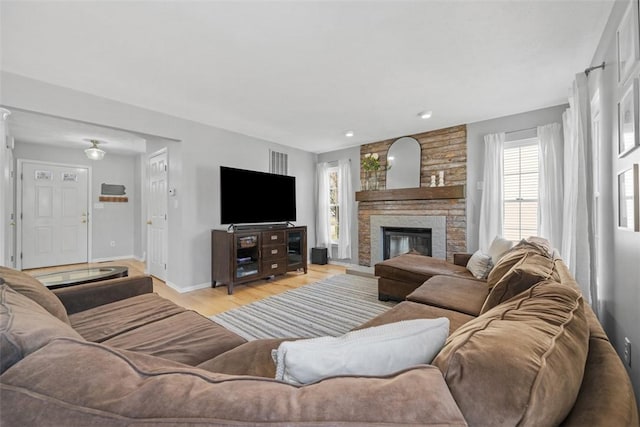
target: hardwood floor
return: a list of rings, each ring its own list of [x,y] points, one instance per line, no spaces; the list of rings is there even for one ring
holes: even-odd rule
[[[307,274],[299,273],[290,273],[267,280],[259,280],[243,285],[234,286],[234,295],[228,295],[226,285],[215,288],[207,288],[185,293],[179,293],[157,278],[152,277],[155,292],[183,307],[196,311],[205,316],[210,316],[284,292],[335,275],[345,273],[346,267],[332,264],[322,265],[309,264]],[[128,266],[129,276],[144,275],[144,264],[134,259],[128,259],[109,262],[68,265],[34,269],[24,270],[27,274],[35,275],[90,266],[104,266],[117,265]]]

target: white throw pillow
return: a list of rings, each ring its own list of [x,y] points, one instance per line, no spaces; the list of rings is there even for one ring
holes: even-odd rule
[[[420,319],[397,322],[350,332],[338,337],[324,337],[281,343],[277,350],[271,351],[276,365],[276,379],[297,385],[311,383],[327,377],[344,375],[383,376],[420,364],[429,364],[443,346],[449,334],[449,321],[446,317],[434,319]]]
[[[511,241],[503,238],[497,235],[492,242],[488,250],[488,255],[491,256],[493,265],[495,265],[504,254],[512,248],[514,243]]]
[[[489,273],[493,267],[492,257],[490,255],[483,253],[480,249],[472,255],[467,264],[466,267],[473,275],[476,279],[486,279]]]

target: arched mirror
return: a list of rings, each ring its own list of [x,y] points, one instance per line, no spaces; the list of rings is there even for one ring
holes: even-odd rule
[[[402,137],[395,141],[389,149],[387,156],[387,163],[392,167],[387,171],[386,182],[386,188],[390,189],[409,188],[420,187],[420,181],[421,146],[416,139],[409,137]]]

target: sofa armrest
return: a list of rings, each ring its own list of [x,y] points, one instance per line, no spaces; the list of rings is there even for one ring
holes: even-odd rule
[[[89,283],[51,290],[62,302],[66,309],[68,314],[72,314],[102,305],[147,293],[153,293],[153,284],[150,276],[137,276],[133,277],[126,277]]]
[[[462,253],[455,253],[453,254],[454,264],[465,267],[472,256],[472,254]]]

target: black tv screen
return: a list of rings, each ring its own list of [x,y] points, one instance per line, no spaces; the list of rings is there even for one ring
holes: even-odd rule
[[[221,224],[266,223],[296,221],[296,198],[295,177],[221,166],[220,173]]]

